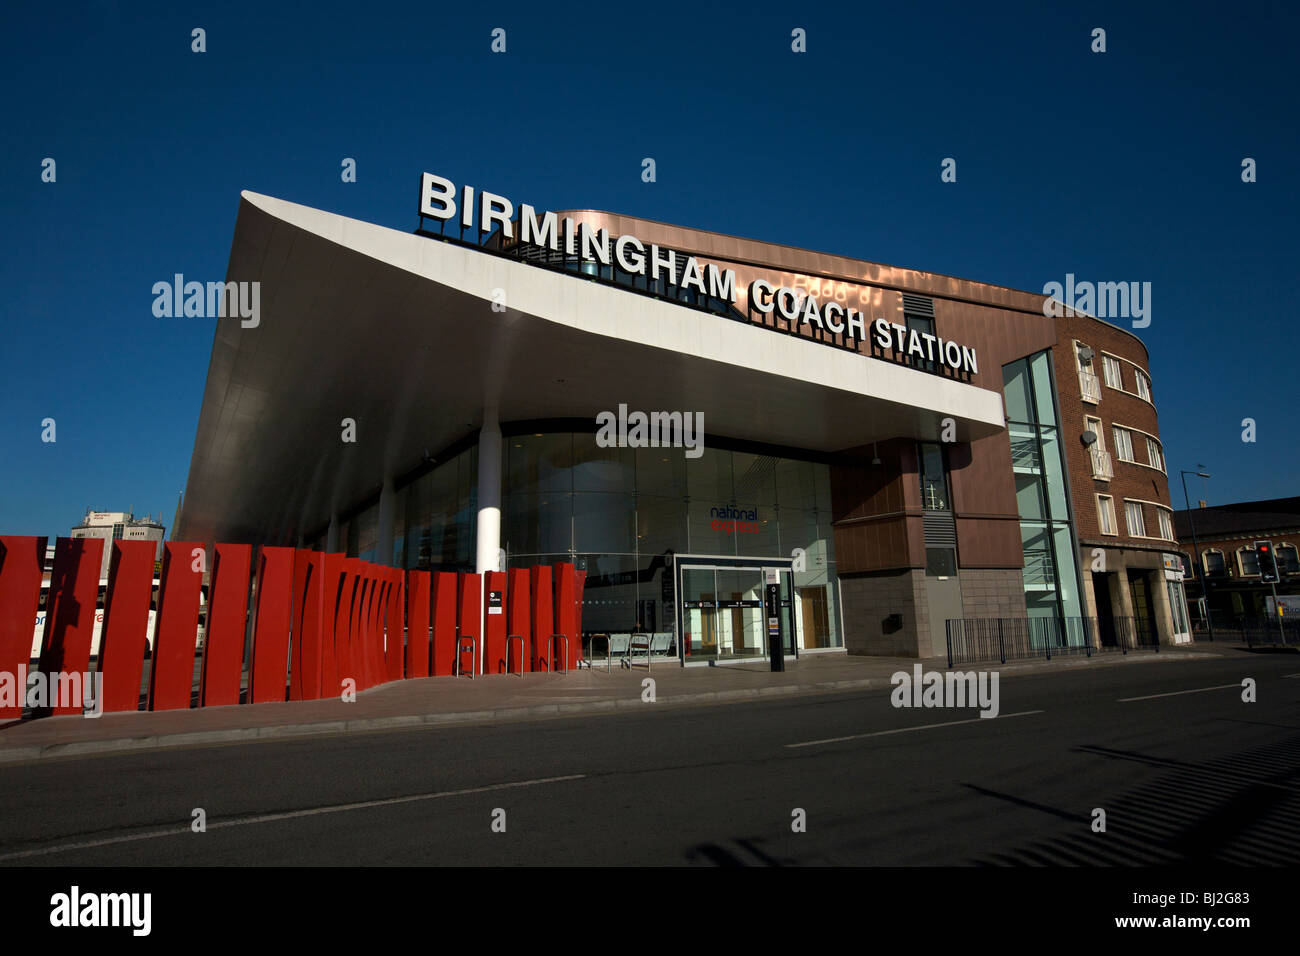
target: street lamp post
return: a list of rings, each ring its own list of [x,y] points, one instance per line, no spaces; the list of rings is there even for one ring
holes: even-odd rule
[[[1210,478],[1210,475],[1202,472],[1190,472],[1182,469],[1180,472],[1184,493],[1189,525],[1192,537],[1197,566],[1197,574],[1201,584],[1204,598],[1209,641],[1214,642],[1213,632],[1212,613],[1208,599],[1208,576],[1200,555],[1186,483],[1186,474],[1192,474],[1204,478]]]

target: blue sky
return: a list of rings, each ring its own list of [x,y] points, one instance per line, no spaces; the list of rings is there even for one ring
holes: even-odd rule
[[[706,5],[462,4],[89,4],[12,8],[0,15],[0,71],[6,113],[0,191],[4,230],[0,421],[0,531],[64,535],[87,508],[161,513],[168,528],[186,480],[216,320],[153,317],[151,285],[178,272],[200,280],[224,278],[240,190],[249,189],[404,230],[414,228],[418,173],[428,170],[545,208],[592,207],[1033,290],[1065,277],[1152,282],[1152,325],[1138,333],[1147,344],[1176,507],[1183,505],[1175,471],[1202,463],[1215,477],[1204,486],[1211,504],[1298,494],[1293,311],[1297,256],[1297,77],[1292,46],[1300,21],[1291,4],[1008,4],[993,12],[956,4],[755,4],[729,15]],[[957,184],[939,182],[942,158],[957,159]],[[1242,157],[1258,160],[1258,183],[1241,183]],[[1093,27],[1107,29],[1107,53],[1089,52]],[[342,158],[358,160],[358,182],[340,182]],[[507,30],[507,53],[489,52],[492,28]],[[792,28],[807,30],[808,53],[790,52]],[[207,30],[207,53],[190,52],[192,28]],[[658,182],[640,181],[644,156],[656,158]],[[57,160],[57,182],[41,182],[42,158]],[[1256,419],[1257,442],[1242,443],[1242,418]],[[39,440],[45,417],[57,420],[57,442]]]

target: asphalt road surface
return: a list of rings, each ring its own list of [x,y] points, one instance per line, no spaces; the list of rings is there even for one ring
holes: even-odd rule
[[[1084,667],[1004,677],[1000,682],[1000,717],[980,720],[975,710],[893,708],[888,690],[725,706],[673,708],[662,701],[616,715],[350,735],[53,760],[0,768],[0,865],[385,864],[409,865],[634,864],[669,865],[1145,865],[1167,863],[1294,865],[1300,861],[1300,656],[1235,654],[1226,658]],[[1242,702],[1242,679],[1255,679],[1257,702]],[[1105,810],[1105,833],[1093,832],[1094,809]],[[194,833],[190,823],[201,807],[207,832]],[[806,832],[793,829],[797,809],[806,816]]]

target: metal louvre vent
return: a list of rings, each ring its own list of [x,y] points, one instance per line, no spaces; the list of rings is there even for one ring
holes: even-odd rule
[[[955,521],[951,513],[924,513],[923,518],[924,539],[926,547],[956,547]]]
[[[932,318],[935,314],[933,298],[903,293],[903,309],[906,314]]]

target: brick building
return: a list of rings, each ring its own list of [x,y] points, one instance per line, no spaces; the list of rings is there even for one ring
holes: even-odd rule
[[[1053,349],[1057,367],[1063,441],[1070,473],[1071,496],[1087,617],[1096,618],[1099,637],[1104,644],[1132,631],[1158,636],[1162,643],[1189,641],[1188,617],[1181,582],[1182,573],[1169,556],[1178,552],[1164,451],[1161,443],[1147,349],[1133,333],[1092,317],[1058,316],[1059,339]]]
[[[1273,588],[1262,582],[1253,544],[1258,540],[1271,540],[1281,578],[1276,589],[1280,598],[1300,596],[1300,496],[1199,508],[1192,511],[1180,510],[1174,514],[1175,529],[1180,542],[1179,550],[1187,578],[1188,599],[1198,620],[1205,617],[1204,586],[1208,582],[1208,604],[1216,623],[1268,616]],[[1200,568],[1195,559],[1195,551],[1200,550]],[[1294,616],[1289,608],[1286,616]]]

